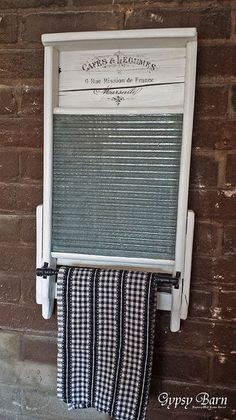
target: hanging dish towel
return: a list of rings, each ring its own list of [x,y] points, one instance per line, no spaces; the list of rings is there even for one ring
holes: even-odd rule
[[[63,267],[59,269],[57,285],[58,319],[58,397],[66,403],[70,409],[93,407],[119,420],[144,420],[147,406],[151,373],[156,305],[156,288],[152,273],[133,271]]]

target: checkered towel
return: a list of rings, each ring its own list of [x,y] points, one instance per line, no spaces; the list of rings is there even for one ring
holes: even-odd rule
[[[151,373],[156,303],[156,287],[152,274],[135,271],[130,271],[64,267],[59,270],[57,286],[58,312],[58,397],[68,404],[69,409],[93,407],[119,420],[141,420],[145,418]]]

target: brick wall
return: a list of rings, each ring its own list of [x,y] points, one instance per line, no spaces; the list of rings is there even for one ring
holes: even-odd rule
[[[84,412],[67,414],[65,407],[55,399],[56,329],[56,318],[46,321],[42,319],[40,309],[35,303],[35,206],[42,202],[42,103],[43,81],[43,50],[40,41],[40,33],[70,31],[197,26],[199,37],[196,103],[194,125],[190,203],[189,207],[195,210],[197,215],[192,278],[191,307],[188,320],[182,323],[181,331],[174,334],[169,332],[169,315],[161,313],[158,317],[151,395],[148,418],[154,420],[194,418],[221,419],[234,419],[236,411],[236,328],[234,323],[236,316],[235,256],[236,250],[236,165],[236,31],[235,27],[236,1],[179,0],[171,1],[138,0],[134,1],[116,0],[1,0],[0,25],[0,251],[1,258],[0,275],[0,325],[2,330],[0,345],[0,418],[6,419],[59,418],[105,418],[100,414]],[[227,396],[229,400],[227,410],[170,410],[158,407],[157,396],[162,390],[176,395],[195,395],[202,390],[214,395]]]

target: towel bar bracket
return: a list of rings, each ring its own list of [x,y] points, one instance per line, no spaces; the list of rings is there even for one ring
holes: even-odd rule
[[[181,276],[181,272],[176,272],[176,276],[174,277],[168,274],[159,273],[155,273],[154,276],[157,285],[169,285],[174,286],[177,290],[179,287],[179,281]],[[57,275],[58,271],[58,269],[53,269],[49,267],[48,268],[48,263],[45,262],[42,268],[37,268],[36,271],[36,275],[45,279],[49,276]]]
[[[179,289],[179,282],[181,277],[181,273],[178,271],[177,273],[176,271],[176,276],[174,277],[168,274],[158,273],[154,275],[155,280],[158,286],[159,285],[169,285],[174,286],[175,289]]]
[[[36,274],[38,277],[42,277],[46,279],[48,276],[52,276],[57,274],[58,270],[59,269],[53,269],[49,267],[48,268],[48,263],[45,262],[42,268],[37,268],[36,270]]]

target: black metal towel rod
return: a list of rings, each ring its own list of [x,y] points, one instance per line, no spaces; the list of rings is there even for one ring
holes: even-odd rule
[[[154,277],[155,281],[158,285],[169,285],[174,286],[177,290],[179,287],[179,281],[181,276],[181,272],[176,272],[176,276],[174,277],[169,274],[163,273],[154,273]],[[40,277],[46,278],[49,276],[57,275],[59,269],[53,269],[49,267],[47,263],[44,263],[44,266],[41,268],[37,268],[36,271],[36,275]]]

